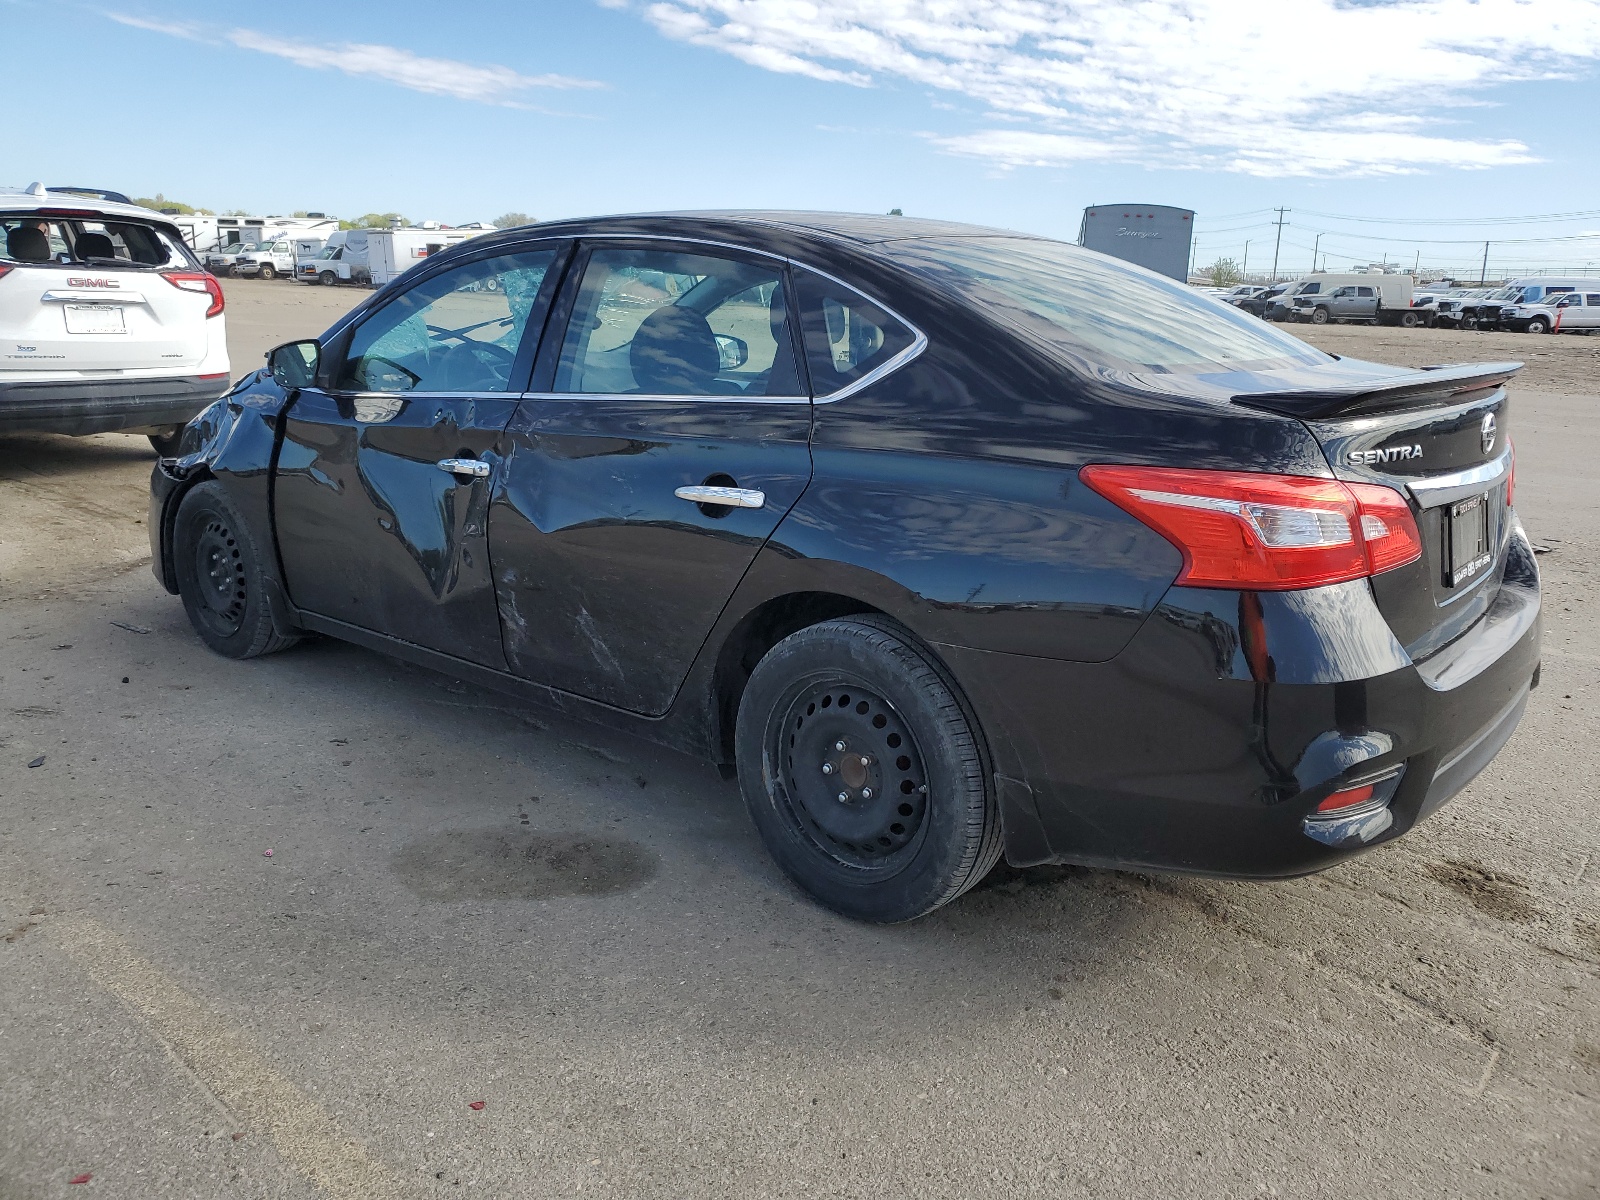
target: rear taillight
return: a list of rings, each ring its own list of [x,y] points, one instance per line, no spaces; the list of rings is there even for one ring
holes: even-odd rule
[[[13,268],[10,266],[4,265],[0,265],[0,278],[3,278],[6,274],[10,273]]]
[[[221,314],[224,309],[224,298],[220,282],[208,272],[185,272],[165,271],[160,274],[170,283],[181,290],[209,294],[211,302],[205,315],[209,318]]]
[[[1088,486],[1168,539],[1183,553],[1184,565],[1175,582],[1189,586],[1276,590],[1301,589],[1360,579],[1412,562],[1421,557],[1421,538],[1408,502],[1394,488],[1307,477],[1224,471],[1091,464],[1079,472]]]

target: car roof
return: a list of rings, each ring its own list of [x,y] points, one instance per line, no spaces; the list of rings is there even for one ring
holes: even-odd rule
[[[69,210],[93,214],[97,216],[133,218],[174,228],[172,218],[165,214],[136,205],[68,192],[48,191],[43,195],[30,189],[0,186],[0,214],[51,209]]]
[[[537,228],[541,233],[590,232],[652,232],[709,235],[742,226],[750,230],[778,229],[820,240],[868,245],[900,240],[945,237],[1006,237],[1048,240],[1033,234],[957,222],[872,214],[771,210],[706,210],[623,214],[558,220],[520,228],[519,232]]]

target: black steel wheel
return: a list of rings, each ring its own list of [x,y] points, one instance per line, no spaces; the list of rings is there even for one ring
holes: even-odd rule
[[[736,739],[741,790],[766,846],[788,875],[821,903],[848,916],[884,923],[912,919],[954,899],[989,872],[1001,851],[999,821],[974,723],[941,667],[899,627],[880,617],[856,617],[830,621],[798,631],[773,648],[754,669],[741,701]]]
[[[284,649],[298,639],[277,629],[267,599],[263,564],[257,544],[241,514],[221,485],[213,481],[199,484],[184,495],[175,518],[172,537],[173,561],[179,592],[193,627],[208,647],[228,657],[244,659]]]

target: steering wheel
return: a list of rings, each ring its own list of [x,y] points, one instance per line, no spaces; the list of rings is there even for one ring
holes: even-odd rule
[[[441,375],[442,391],[470,391],[484,389],[503,390],[509,383],[515,358],[515,352],[499,344],[464,340],[461,344],[451,349],[443,364]]]

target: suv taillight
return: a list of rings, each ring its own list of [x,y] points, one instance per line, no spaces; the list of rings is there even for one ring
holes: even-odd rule
[[[1290,591],[1361,579],[1413,562],[1421,556],[1421,537],[1408,501],[1394,488],[1308,477],[1225,471],[1104,465],[1083,467],[1079,475],[1089,487],[1158,532],[1182,552],[1185,563],[1175,583],[1191,586]]]
[[[169,283],[181,290],[210,294],[211,302],[205,315],[209,318],[221,314],[224,310],[224,298],[220,282],[208,272],[187,272],[165,271],[160,273]]]

